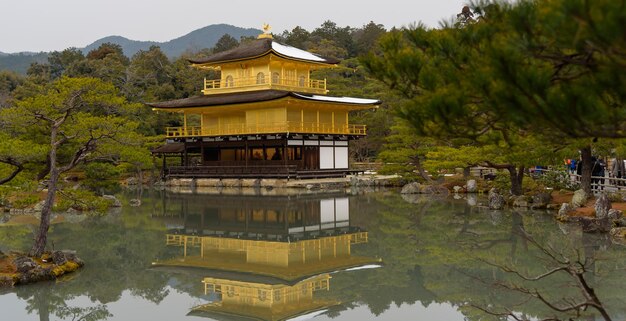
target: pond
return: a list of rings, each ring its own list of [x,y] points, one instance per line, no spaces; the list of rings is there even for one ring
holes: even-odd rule
[[[51,228],[50,243],[54,249],[75,249],[87,264],[83,270],[57,281],[4,289],[0,293],[1,320],[379,320],[487,320],[491,318],[475,306],[500,312],[509,309],[534,320],[554,316],[554,312],[538,301],[505,287],[512,285],[537,290],[553,302],[566,298],[581,300],[581,293],[566,273],[556,273],[540,281],[524,283],[512,273],[503,272],[500,266],[507,266],[526,275],[539,275],[556,264],[544,254],[542,249],[574,259],[578,257],[592,261],[585,276],[615,320],[626,319],[626,248],[612,243],[606,236],[583,234],[576,226],[558,224],[547,211],[491,211],[480,206],[481,199],[470,199],[403,197],[395,191],[309,193],[259,190],[228,191],[222,190],[206,194],[157,191],[130,192],[119,196],[125,206],[102,216],[67,215]],[[5,218],[0,226],[0,250],[27,249],[32,241],[33,226],[12,223],[14,218]],[[588,309],[580,319],[599,320],[600,314]],[[127,206],[131,198],[141,198],[141,206]]]

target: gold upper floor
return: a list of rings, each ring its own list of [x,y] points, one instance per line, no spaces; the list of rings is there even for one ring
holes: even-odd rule
[[[311,72],[320,68],[329,67],[314,63],[286,59],[273,54],[269,54],[262,57],[236,62],[223,63],[217,66],[210,66],[196,65],[196,67],[221,71],[219,79],[205,79],[202,92],[206,95],[272,89],[324,95],[328,93],[326,79],[315,79],[311,77]]]
[[[171,137],[200,137],[289,133],[312,134],[366,135],[366,125],[349,123],[349,111],[373,107],[369,105],[363,106],[339,105],[323,102],[304,101],[291,98],[284,98],[277,100],[241,105],[229,105],[222,107],[200,108],[186,108],[178,110],[183,114],[183,126],[166,128],[166,136]]]

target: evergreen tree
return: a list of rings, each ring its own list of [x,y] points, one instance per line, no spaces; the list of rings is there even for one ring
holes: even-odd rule
[[[1,110],[0,115],[4,123],[3,129],[11,137],[20,139],[33,149],[45,149],[48,167],[47,194],[43,205],[39,229],[30,252],[31,256],[40,256],[45,249],[47,242],[47,234],[50,224],[50,218],[62,174],[82,164],[98,160],[108,160],[115,156],[120,145],[137,144],[138,136],[135,132],[137,124],[122,116],[133,112],[136,107],[128,104],[124,98],[120,97],[113,86],[92,78],[69,78],[63,77],[37,90],[32,96],[17,101],[15,106]]]
[[[403,118],[408,119],[418,132],[434,135],[474,139],[497,132],[502,139],[509,140],[514,135],[531,132],[557,142],[568,143],[575,139],[588,141],[582,147],[584,188],[590,191],[591,161],[591,141],[600,138],[626,137],[626,110],[623,104],[626,96],[623,55],[625,51],[623,15],[621,4],[607,0],[590,2],[557,0],[546,2],[529,1],[509,2],[485,2],[473,9],[482,17],[480,22],[467,24],[462,28],[447,27],[439,30],[429,30],[422,25],[388,34],[381,44],[381,54],[372,54],[363,61],[368,69],[378,78],[411,100],[400,112]]]

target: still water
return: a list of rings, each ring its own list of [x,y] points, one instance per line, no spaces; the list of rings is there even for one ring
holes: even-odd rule
[[[506,308],[533,320],[555,316],[543,303],[499,285],[508,284],[538,290],[553,302],[565,305],[564,299],[581,300],[582,296],[569,276],[558,273],[536,282],[527,283],[493,265],[509,266],[526,275],[538,275],[553,267],[554,263],[525,234],[544,247],[568,257],[592,260],[586,277],[615,320],[626,319],[626,247],[613,244],[606,236],[582,234],[576,226],[557,224],[547,212],[493,211],[469,204],[480,200],[404,198],[395,191],[309,194],[251,190],[223,191],[206,194],[148,191],[119,195],[126,206],[99,217],[68,215],[52,226],[50,239],[55,249],[75,249],[87,263],[83,270],[58,281],[18,287],[0,291],[0,320],[361,320],[487,320],[491,318],[472,305],[502,312]],[[0,230],[0,249],[27,249],[32,239],[33,226],[14,223],[16,218],[4,217]],[[595,320],[601,317],[593,311],[586,311],[580,320]],[[141,198],[141,207],[131,207],[127,205],[130,198]]]

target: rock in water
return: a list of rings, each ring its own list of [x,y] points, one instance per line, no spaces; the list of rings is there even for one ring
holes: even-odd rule
[[[513,204],[514,207],[529,207],[528,197],[527,199],[527,197],[522,195],[523,196],[519,196],[514,199]]]
[[[543,209],[547,208],[552,199],[551,195],[548,193],[542,192],[537,194],[532,197],[532,206],[530,206],[534,209]]]
[[[499,194],[499,192],[496,188],[492,188],[489,192],[488,196],[489,208],[495,210],[500,210],[504,208],[505,203],[505,199],[503,195]]]
[[[476,193],[478,189],[477,188],[477,184],[476,180],[472,179],[471,179],[467,181],[467,192],[470,193]]]
[[[623,239],[626,238],[626,228],[624,227],[615,227],[617,228],[612,228],[610,231],[610,235],[615,238],[619,238]]]
[[[563,203],[561,206],[561,207],[558,212],[557,217],[560,220],[567,220],[568,215],[573,209],[572,205],[568,203]]]
[[[462,189],[462,187],[457,185],[458,186],[455,186],[453,187],[454,193],[459,193]]]
[[[67,262],[68,261],[65,255],[62,251],[54,251],[51,256],[52,256],[52,260],[54,264],[59,265],[61,265]]]
[[[23,273],[32,270],[37,267],[37,265],[30,257],[23,255],[25,256],[20,256],[16,257],[13,261],[13,263],[15,266],[17,271]]]
[[[101,197],[111,202],[111,207],[121,207],[122,205],[121,203],[115,196],[111,195],[104,195]]]
[[[419,194],[421,191],[421,184],[417,182],[414,182],[404,185],[401,191],[401,194]]]
[[[468,194],[467,197],[467,204],[470,206],[476,206],[478,204],[478,200],[476,195],[472,194]]]
[[[609,219],[615,221],[619,221],[623,216],[623,212],[620,210],[614,209],[610,209],[607,215]]]
[[[129,201],[129,205],[133,207],[137,207],[141,205],[141,200],[139,199],[132,199]]]
[[[597,218],[581,217],[580,220],[583,232],[588,233],[606,233],[610,231],[612,225],[608,218],[599,219]]]
[[[449,195],[449,191],[446,187],[439,185],[427,185],[422,187],[420,190],[421,193],[426,194],[428,194]]]
[[[611,209],[611,203],[606,193],[601,193],[599,197],[598,197],[594,206],[596,214],[597,219],[602,219],[608,217],[609,210]]]
[[[580,189],[574,192],[571,203],[574,208],[578,208],[584,206],[588,200],[589,196],[584,190]]]

